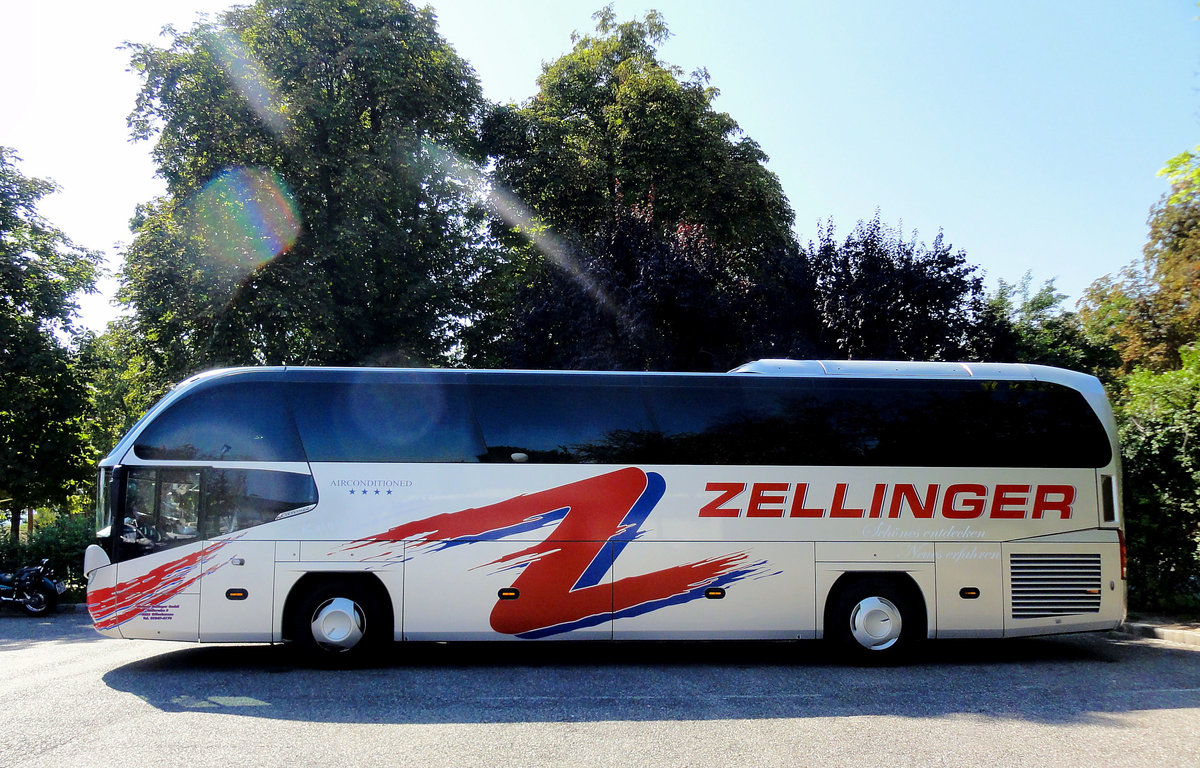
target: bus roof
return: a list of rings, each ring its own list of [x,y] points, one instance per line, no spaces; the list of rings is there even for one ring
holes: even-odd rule
[[[764,359],[747,363],[734,369],[730,373],[749,373],[780,376],[802,376],[806,377],[841,376],[861,378],[912,378],[931,379],[954,378],[976,378],[992,380],[1016,380],[1039,381],[1063,385],[1088,394],[1104,395],[1102,384],[1094,376],[1074,371],[1042,365],[1011,363],[943,362],[851,360],[847,361],[815,360]]]
[[[819,377],[945,379],[972,378],[992,380],[1039,381],[1063,385],[1086,393],[1103,393],[1102,384],[1094,377],[1080,372],[1040,365],[1012,363],[945,362],[901,361],[760,359],[742,365],[726,373],[619,371],[466,369],[328,367],[286,366],[233,368],[211,370],[192,376],[174,388],[180,392],[202,381],[216,378],[266,375],[270,379],[316,376],[323,377],[360,376],[386,372],[407,374],[458,375],[474,373],[551,374],[582,375],[601,373],[608,375],[722,376],[732,374],[750,374],[785,377]]]

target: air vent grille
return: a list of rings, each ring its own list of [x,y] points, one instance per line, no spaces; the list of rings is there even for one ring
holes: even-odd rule
[[[1025,554],[1011,553],[1010,557],[1012,618],[1017,619],[1030,619],[1100,612],[1101,602],[1101,558],[1099,554]]]

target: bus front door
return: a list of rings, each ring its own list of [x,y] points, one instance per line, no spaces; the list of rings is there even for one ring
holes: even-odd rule
[[[198,639],[199,605],[199,579],[203,570],[207,547],[199,538],[196,523],[200,470],[184,468],[134,467],[128,470],[124,507],[113,524],[120,526],[115,599],[105,619],[115,623],[124,638],[158,639],[194,641]]]
[[[208,564],[200,583],[200,624],[199,639],[203,642],[269,642],[271,638],[273,607],[273,585],[276,547],[274,541],[248,541],[233,539],[225,541],[216,540],[210,543],[222,545]]]

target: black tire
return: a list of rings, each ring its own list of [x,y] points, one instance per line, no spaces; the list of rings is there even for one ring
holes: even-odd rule
[[[57,595],[39,587],[34,587],[26,591],[26,599],[21,602],[22,609],[27,616],[40,616],[52,613],[55,609],[57,601]]]
[[[383,607],[376,591],[350,579],[333,579],[321,582],[301,597],[291,614],[289,635],[293,648],[304,662],[322,667],[343,667],[359,665],[371,659],[392,639],[391,612]]]
[[[865,578],[856,580],[840,589],[827,611],[825,630],[826,636],[844,653],[854,661],[864,663],[890,663],[907,658],[918,644],[925,638],[927,630],[926,615],[915,588],[907,588],[895,579],[883,578]]]

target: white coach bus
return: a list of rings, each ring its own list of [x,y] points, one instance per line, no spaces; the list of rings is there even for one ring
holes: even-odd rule
[[[102,542],[87,552],[88,607],[97,629],[108,636],[210,642],[289,642],[318,658],[353,659],[396,640],[513,639],[831,639],[868,658],[890,658],[926,638],[1000,637],[1113,629],[1125,618],[1125,571],[1116,426],[1099,381],[1083,374],[1034,365],[762,360],[723,374],[281,368],[220,369],[190,378],[153,407],[101,463],[98,520]]]

